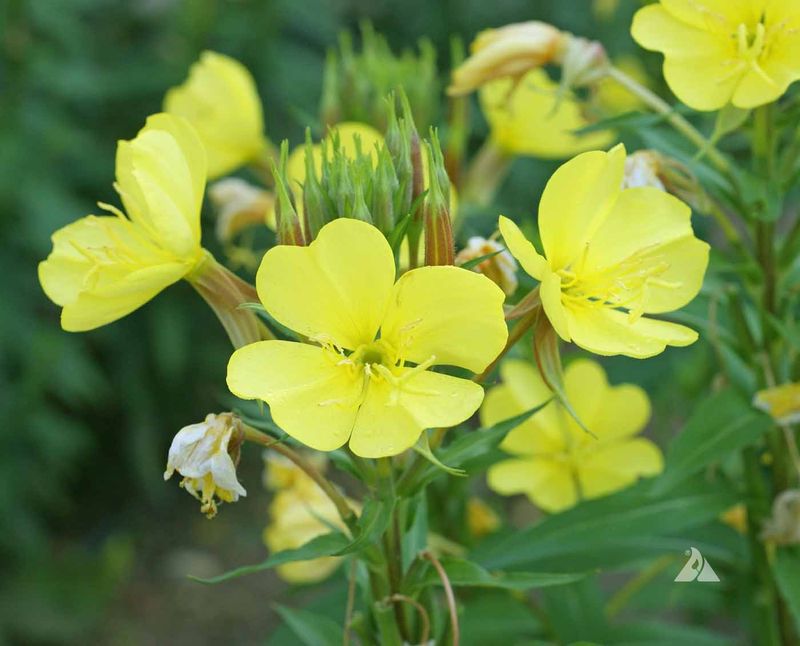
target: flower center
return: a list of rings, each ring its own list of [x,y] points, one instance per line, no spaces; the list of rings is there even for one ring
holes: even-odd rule
[[[764,51],[766,30],[763,23],[759,22],[756,26],[755,30],[751,31],[744,23],[739,24],[736,33],[738,53],[741,58],[750,63],[755,63]]]
[[[362,345],[353,352],[348,358],[348,360],[360,366],[379,366],[392,367],[398,362],[394,350],[384,341],[379,339],[370,343]]]
[[[557,272],[561,279],[562,301],[574,306],[605,307],[628,310],[632,321],[637,319],[642,315],[652,288],[678,289],[682,283],[665,280],[662,276],[670,268],[670,264],[664,259],[652,253],[652,249],[648,248],[639,250],[615,265],[605,268],[601,271],[590,273],[585,272],[585,261],[588,250],[588,244],[581,259],[572,265]]]

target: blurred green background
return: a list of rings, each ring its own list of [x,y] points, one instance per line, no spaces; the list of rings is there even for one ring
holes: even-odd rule
[[[636,51],[627,30],[636,2],[622,2],[613,16],[600,20],[589,0],[449,0],[280,0],[259,2],[243,0],[5,0],[0,25],[0,271],[0,450],[0,643],[253,643],[263,640],[278,621],[269,604],[279,598],[292,605],[315,593],[289,590],[268,572],[214,589],[187,580],[186,573],[207,575],[264,557],[260,536],[268,503],[260,483],[260,455],[246,451],[241,478],[250,495],[239,504],[224,507],[215,521],[208,522],[176,482],[162,482],[167,447],[177,429],[223,407],[228,341],[210,311],[186,284],[178,284],[126,319],[88,334],[65,334],[58,325],[58,309],[43,296],[36,277],[36,264],[48,254],[52,231],[96,209],[96,200],[118,203],[112,188],[116,140],[134,136],[148,115],[159,110],[165,89],[182,81],[189,66],[206,47],[231,55],[246,64],[259,84],[270,138],[300,140],[307,115],[316,114],[325,52],[342,29],[354,29],[360,20],[370,19],[398,51],[425,35],[434,43],[445,78],[451,33],[469,40],[482,28],[536,18],[605,42],[613,53]],[[532,213],[544,180],[555,163],[518,160],[494,210],[517,217]],[[631,361],[611,362],[612,375],[652,385],[672,359],[645,365]],[[475,144],[486,129],[475,109]]]

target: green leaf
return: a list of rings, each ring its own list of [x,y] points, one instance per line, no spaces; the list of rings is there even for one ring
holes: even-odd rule
[[[573,508],[547,518],[536,525],[512,532],[489,537],[472,552],[471,559],[490,569],[516,570],[545,568],[568,572],[587,571],[594,568],[607,569],[657,556],[663,556],[667,547],[673,547],[678,558],[687,547],[686,539],[671,540],[685,530],[696,528],[714,520],[737,500],[736,493],[711,486],[705,481],[691,482],[663,497],[654,497],[651,491],[653,483],[645,481],[631,488],[606,497],[584,502]]]
[[[485,261],[507,250],[504,248],[469,260],[458,266],[464,269],[472,269],[480,264]]]
[[[343,628],[329,617],[301,609],[294,609],[276,604],[272,607],[302,643],[308,646],[341,646]]]
[[[348,545],[349,539],[343,534],[336,532],[332,532],[314,538],[299,548],[281,551],[274,554],[261,563],[237,568],[218,576],[209,578],[188,577],[203,584],[216,584],[238,577],[270,569],[285,563],[315,559],[321,557],[335,555]]]
[[[472,461],[478,460],[488,452],[497,447],[511,430],[528,419],[532,415],[549,403],[549,400],[540,405],[486,429],[471,430],[458,438],[440,452],[439,460],[453,468],[464,468],[468,471]],[[434,479],[443,472],[438,467],[430,466],[415,480],[400,486],[399,495],[409,495],[414,493]]]
[[[368,498],[364,506],[358,521],[359,532],[353,541],[334,554],[338,556],[354,553],[372,545],[385,531],[391,519],[394,506],[394,499],[388,495],[380,498]]]
[[[710,146],[715,145],[721,138],[737,129],[746,122],[752,110],[739,108],[729,103],[718,112],[715,122],[713,131],[707,147],[700,151],[701,154],[705,154]]]
[[[574,130],[573,135],[580,136],[595,132],[604,131],[611,129],[620,129],[632,131],[653,126],[666,118],[662,115],[635,111],[630,111],[625,113],[597,121],[581,128]]]
[[[773,573],[782,596],[788,606],[795,623],[796,629],[800,632],[800,550],[796,547],[782,547],[777,550],[776,557],[773,562]]]
[[[448,466],[440,461],[433,453],[430,447],[429,441],[429,437],[427,433],[422,433],[418,442],[413,448],[415,452],[421,455],[437,468],[451,475],[459,477],[463,477],[467,475],[463,469]]]
[[[736,451],[757,441],[773,425],[769,417],[757,411],[733,390],[725,390],[713,395],[701,403],[695,410],[683,431],[673,440],[667,455],[665,472],[653,485],[653,494],[658,495],[667,491],[676,484]]]
[[[585,576],[581,573],[518,572],[490,572],[476,563],[466,560],[453,557],[441,558],[441,563],[445,570],[452,585],[458,587],[496,588],[522,591],[526,590],[568,584],[579,580]],[[428,586],[441,584],[441,580],[436,572],[432,567],[428,567],[421,578],[412,585],[411,592],[415,592]]]

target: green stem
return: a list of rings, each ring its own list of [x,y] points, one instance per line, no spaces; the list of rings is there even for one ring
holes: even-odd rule
[[[312,463],[283,443],[245,423],[240,421],[240,426],[244,434],[245,439],[275,451],[279,453],[291,461],[312,479],[322,490],[335,506],[341,518],[350,529],[354,528],[356,516],[343,495],[316,469]]]
[[[698,130],[686,119],[675,111],[669,104],[656,94],[614,66],[609,64],[606,74],[620,84],[654,111],[664,116],[667,122],[677,131],[704,153],[716,168],[730,178],[732,177],[732,171],[730,163],[702,133]]]
[[[392,514],[392,520],[383,538],[384,551],[390,591],[392,595],[400,593],[402,580],[402,548],[396,504]],[[377,467],[379,478],[379,487],[388,489],[391,497],[395,497],[394,469],[391,458],[386,457],[377,459]],[[400,633],[405,640],[409,640],[409,631],[404,606],[400,604],[393,604],[394,614]]]
[[[465,204],[474,204],[480,206],[488,206],[507,175],[514,157],[501,150],[490,136],[469,163],[462,184],[464,188],[462,199]]]
[[[742,454],[748,497],[747,501],[748,523],[748,539],[752,562],[756,577],[756,592],[752,597],[755,625],[755,633],[764,646],[776,646],[781,644],[779,619],[777,610],[778,606],[778,599],[766,550],[759,537],[760,527],[769,513],[768,494],[760,470],[757,452],[753,447],[747,447]]]

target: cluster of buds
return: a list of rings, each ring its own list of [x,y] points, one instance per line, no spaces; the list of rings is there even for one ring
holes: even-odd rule
[[[358,219],[375,225],[398,250],[400,241],[405,235],[409,243],[409,265],[417,267],[420,244],[424,236],[426,264],[453,264],[454,249],[450,209],[450,183],[437,133],[432,129],[429,140],[420,139],[408,98],[402,93],[399,112],[393,95],[388,99],[388,124],[385,137],[368,150],[356,134],[353,146],[346,146],[335,129],[318,145],[314,145],[308,132],[306,136],[303,183],[292,186],[287,142],[282,145],[279,163],[273,165],[276,199],[275,206],[277,235],[280,244],[303,245],[311,243],[325,224],[339,217]]]
[[[383,99],[398,87],[402,87],[414,108],[414,118],[421,127],[427,127],[434,122],[438,108],[439,85],[435,51],[431,43],[425,39],[418,41],[418,53],[412,50],[405,50],[399,56],[394,54],[383,36],[376,33],[369,23],[361,23],[361,51],[356,51],[349,31],[342,33],[338,50],[329,51],[324,72],[321,111],[322,124],[330,126],[343,121],[356,121],[370,124],[383,131],[388,125]]]
[[[591,85],[604,76],[608,65],[608,59],[602,45],[598,42],[580,38],[537,20],[507,25],[501,28],[485,30],[478,35],[471,45],[471,56],[453,72],[451,84],[448,89],[448,94],[456,96],[471,93],[488,82],[502,78],[522,79],[529,71],[551,64],[561,66],[562,90]]]

